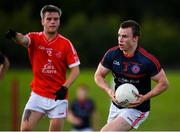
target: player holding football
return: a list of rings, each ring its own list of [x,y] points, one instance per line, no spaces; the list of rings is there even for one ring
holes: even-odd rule
[[[112,101],[110,108],[110,114],[109,112],[108,123],[100,130],[105,131],[125,131],[130,130],[133,128],[137,129],[141,123],[143,123],[148,116],[150,109],[150,99],[160,94],[166,90],[168,86],[168,81],[165,73],[158,60],[153,56],[137,44],[140,37],[140,27],[138,23],[132,20],[128,20],[121,23],[118,33],[118,46],[112,48],[107,51],[100,63],[96,71],[95,76],[95,81],[100,88],[101,88],[111,97]],[[136,86],[139,91],[138,99],[136,102],[129,104],[128,108],[124,108],[120,106],[115,98],[115,91],[112,89],[110,87],[105,79],[105,78],[110,71],[111,71],[114,77],[115,87],[116,91],[117,87],[124,83],[130,83]],[[157,83],[151,91],[151,79]]]
[[[32,32],[26,35],[23,35],[12,30],[9,30],[6,35],[7,38],[12,39],[18,44],[23,46],[27,48],[31,64],[34,77],[32,83],[31,82],[32,92],[30,97],[25,107],[24,112],[22,119],[21,126],[21,131],[33,130],[41,118],[46,114],[50,119],[50,123],[49,130],[52,131],[62,130],[64,125],[64,119],[67,115],[67,109],[68,105],[67,98],[67,93],[69,88],[73,82],[77,77],[79,73],[79,66],[80,62],[76,51],[70,41],[62,36],[63,35],[58,34],[58,29],[60,25],[60,18],[62,13],[60,9],[53,5],[47,5],[42,8],[40,13],[42,26],[43,26],[43,32]],[[66,67],[70,67],[70,73],[66,81]]]

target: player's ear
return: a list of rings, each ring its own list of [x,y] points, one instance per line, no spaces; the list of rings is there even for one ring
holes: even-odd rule
[[[44,21],[45,20],[41,19],[41,23],[44,27]]]
[[[139,37],[138,36],[134,36],[133,38],[134,42],[138,42]]]

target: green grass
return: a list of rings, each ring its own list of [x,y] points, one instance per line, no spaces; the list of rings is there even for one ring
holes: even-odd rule
[[[161,95],[156,97],[151,100],[151,110],[150,115],[146,122],[142,125],[139,130],[156,130],[161,131],[180,130],[180,108],[179,104],[180,98],[180,71],[168,71],[167,74],[170,84],[169,88],[166,92]]]
[[[152,99],[151,104],[151,111],[149,117],[145,122],[138,130],[180,130],[180,125],[179,127],[180,119],[180,108],[179,104],[180,98],[180,71],[173,72],[168,70],[167,75],[170,82],[170,86],[168,90],[163,94],[159,96]],[[9,70],[4,79],[0,83],[0,90],[1,88],[0,97],[0,130],[12,130],[12,117],[11,96],[12,94],[11,89],[13,80],[18,80],[19,84],[19,123],[20,123],[22,112],[27,101],[31,90],[29,86],[32,79],[32,74],[30,70]],[[98,130],[105,124],[107,119],[110,101],[107,95],[99,88],[96,85],[93,78],[95,70],[93,69],[89,69],[87,70],[81,70],[81,73],[79,77],[69,90],[69,99],[70,101],[74,99],[77,86],[81,83],[85,83],[90,86],[89,93],[90,97],[94,100],[96,104],[97,130]],[[37,126],[36,130],[48,130],[49,122],[48,118],[43,118]],[[66,121],[64,130],[71,130],[71,125]],[[108,76],[107,80],[110,80],[110,76]]]

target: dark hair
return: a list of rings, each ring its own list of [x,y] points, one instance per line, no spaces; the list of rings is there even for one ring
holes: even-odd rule
[[[122,28],[127,28],[131,27],[132,28],[133,36],[140,36],[140,26],[136,21],[132,20],[129,20],[122,22],[120,26]]]
[[[48,12],[58,12],[58,13],[60,17],[62,13],[61,9],[56,6],[52,5],[46,5],[41,9],[40,14],[41,18],[43,19],[45,13]]]

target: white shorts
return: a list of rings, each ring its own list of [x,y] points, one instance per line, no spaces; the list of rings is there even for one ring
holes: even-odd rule
[[[43,97],[33,92],[32,92],[30,97],[25,107],[24,112],[27,109],[33,110],[38,112],[43,113],[49,117],[50,118],[65,118],[67,115],[68,101],[66,100],[59,100],[55,101],[54,99],[50,99],[50,98]]]
[[[116,107],[112,102],[110,108],[109,112],[108,121],[107,121],[108,123],[112,121],[114,119],[119,116],[126,120],[128,124],[130,124],[133,128],[137,129],[147,118],[149,114],[149,110],[148,112],[142,112],[138,110],[131,108],[126,108],[120,109]]]

